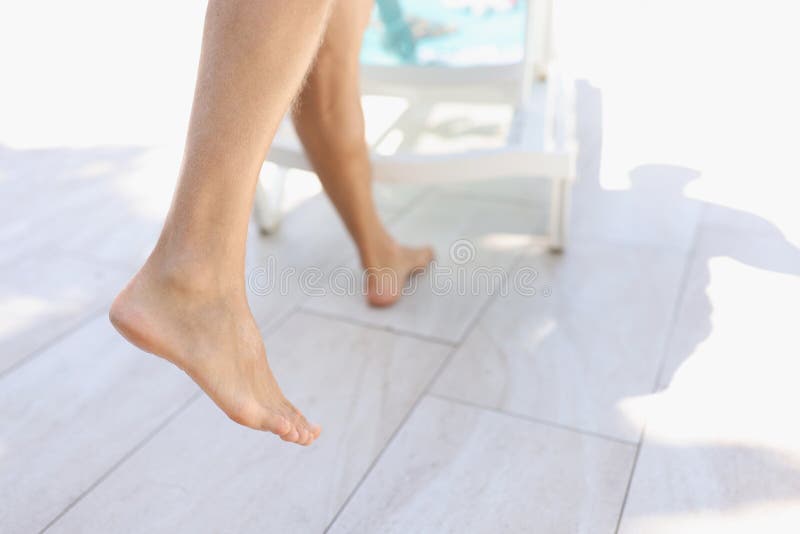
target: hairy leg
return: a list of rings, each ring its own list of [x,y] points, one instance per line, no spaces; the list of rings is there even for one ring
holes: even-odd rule
[[[411,248],[398,245],[386,231],[377,213],[372,195],[370,162],[364,136],[364,119],[361,105],[359,85],[359,54],[364,30],[369,19],[373,0],[352,0],[335,4],[314,64],[302,89],[292,117],[307,154],[327,193],[336,207],[356,245],[364,268],[368,270],[367,285],[367,297],[370,304],[384,306],[394,303],[399,296],[403,283],[412,272],[427,265],[432,259],[431,248]]]
[[[198,76],[182,166],[172,205],[157,245],[148,260],[113,303],[110,313],[111,321],[124,336],[140,348],[171,361],[189,374],[227,415],[241,424],[277,434],[286,440],[309,445],[319,434],[320,428],[307,422],[283,395],[270,370],[261,337],[246,300],[244,270],[246,234],[259,169],[277,126],[290,104],[318,48],[333,0],[211,0],[208,4]]]

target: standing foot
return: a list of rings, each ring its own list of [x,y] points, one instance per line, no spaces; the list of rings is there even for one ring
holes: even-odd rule
[[[408,247],[393,244],[383,248],[384,251],[367,261],[363,261],[366,273],[366,282],[367,302],[373,307],[385,307],[393,305],[400,298],[403,288],[411,277],[423,271],[435,257],[432,247]]]

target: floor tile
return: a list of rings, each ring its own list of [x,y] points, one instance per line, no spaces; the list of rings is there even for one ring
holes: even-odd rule
[[[92,321],[12,372],[0,378],[0,507],[0,523],[4,532],[36,532],[43,528],[198,391],[193,383],[179,370],[157,358],[143,354],[123,340],[104,316]]]
[[[513,262],[534,239],[533,234],[542,232],[544,214],[541,210],[528,206],[432,193],[419,202],[390,228],[399,241],[411,244],[432,244],[436,252],[436,263],[414,282],[396,305],[387,309],[376,310],[368,307],[361,291],[363,276],[355,260],[329,273],[319,296],[311,295],[302,306],[324,313],[332,314],[394,330],[428,336],[453,343],[461,339],[488,299],[496,280],[503,275]]]
[[[628,398],[650,393],[653,389],[685,262],[684,255],[673,252],[597,241],[573,243],[564,255],[556,256],[545,253],[526,255],[515,271],[536,273],[536,278],[526,285],[509,285],[508,296],[498,296],[458,350],[433,387],[434,392],[457,399],[636,442],[644,420],[625,412],[624,406]],[[532,287],[536,294],[526,294]]]
[[[777,233],[746,232],[730,226],[709,225],[701,230],[662,378],[663,392],[638,402],[653,405],[620,531],[627,533],[718,532],[796,532],[800,523],[800,431],[795,423],[800,398],[797,351],[800,341],[797,325],[800,297],[800,253]]]
[[[0,147],[0,265],[8,264],[32,252],[49,246],[54,249],[74,234],[93,231],[109,232],[118,220],[120,214],[127,210],[127,197],[118,190],[119,182],[134,172],[146,151],[140,147],[98,148],[79,149],[15,150]]]
[[[613,532],[616,523],[635,449],[632,445],[608,441],[427,396],[418,407],[335,522],[330,532],[414,533],[575,532]]]
[[[15,365],[33,352],[46,346],[55,339],[81,323],[93,314],[99,313],[109,304],[115,293],[124,283],[124,272],[60,253],[41,252],[0,268],[0,368],[1,372]]]
[[[271,364],[287,396],[323,427],[323,434],[311,448],[288,445],[273,436],[240,427],[228,420],[204,395],[113,473],[56,524],[52,532],[127,531],[169,532],[180,531],[283,532],[322,532],[415,402],[445,356],[447,347],[304,314],[294,314],[266,339]]]

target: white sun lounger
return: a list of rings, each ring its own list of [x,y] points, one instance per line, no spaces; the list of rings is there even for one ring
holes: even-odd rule
[[[549,249],[557,253],[564,250],[571,184],[575,177],[574,105],[571,82],[561,73],[551,55],[552,0],[530,0],[526,15],[525,47],[522,61],[512,64],[462,67],[400,66],[362,66],[362,94],[373,173],[375,180],[394,182],[430,182],[480,180],[504,177],[543,177],[552,180],[549,226],[546,237]],[[281,216],[280,203],[283,177],[287,168],[313,170],[287,117],[280,128],[267,157],[275,170],[260,180],[256,198],[255,214],[261,230],[270,234],[278,229]],[[442,121],[449,124],[493,125],[489,129],[497,135],[480,136],[480,143],[471,142],[457,131],[442,133]],[[502,119],[496,124],[491,121],[498,117]]]

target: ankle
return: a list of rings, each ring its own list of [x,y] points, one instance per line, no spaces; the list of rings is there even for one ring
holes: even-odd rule
[[[379,267],[389,263],[400,254],[400,247],[397,242],[387,234],[382,234],[370,240],[366,240],[358,245],[359,253],[363,268]]]
[[[143,267],[142,272],[151,280],[161,286],[180,293],[195,295],[222,295],[243,292],[244,279],[243,268],[238,270],[201,257],[197,254],[171,253],[161,250],[157,246]]]

